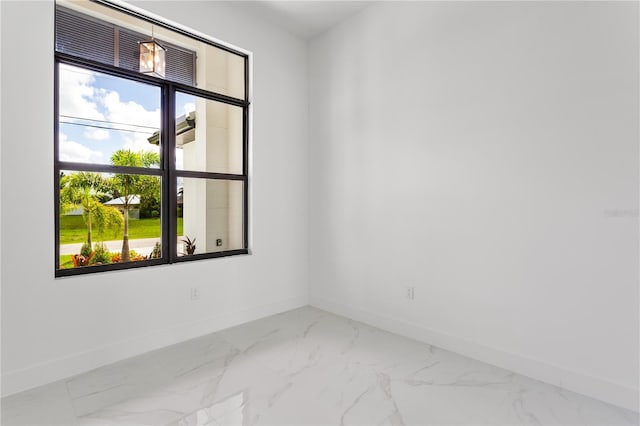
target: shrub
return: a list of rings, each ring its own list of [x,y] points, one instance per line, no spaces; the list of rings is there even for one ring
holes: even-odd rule
[[[96,243],[94,247],[95,255],[93,256],[92,263],[95,264],[107,264],[111,263],[111,256],[105,245],[102,243]]]
[[[92,252],[91,247],[88,242],[85,242],[82,246],[80,251],[80,255],[86,258],[88,258],[91,254]]]
[[[130,261],[138,261],[147,260],[147,257],[143,255],[139,254],[134,250],[130,250]],[[111,263],[118,263],[122,261],[121,253],[110,253],[110,259]]]
[[[149,256],[149,259],[156,259],[161,257],[161,246],[159,242],[156,242],[152,251]]]
[[[137,261],[146,260],[147,258],[147,257],[138,253],[134,250],[130,250],[130,261]]]

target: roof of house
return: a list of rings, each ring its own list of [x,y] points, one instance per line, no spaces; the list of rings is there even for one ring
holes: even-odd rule
[[[176,118],[176,147],[180,148],[185,144],[189,143],[195,140],[195,132],[196,122],[195,111],[192,111],[187,114],[184,114]],[[156,131],[147,139],[150,144],[159,145],[160,139],[160,131]]]
[[[125,201],[124,197],[119,197],[104,203],[105,205],[120,206],[124,205]],[[134,196],[130,196],[129,205],[139,205],[140,203],[140,197],[137,195],[132,195]]]

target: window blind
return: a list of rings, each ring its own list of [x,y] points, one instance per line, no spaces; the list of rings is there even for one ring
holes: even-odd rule
[[[133,71],[139,71],[139,42],[149,40],[148,36],[130,30],[66,8],[56,6],[55,39],[56,51],[107,64]],[[193,86],[195,85],[195,52],[190,50],[179,47],[167,42],[157,39],[167,50],[166,57],[165,79]]]

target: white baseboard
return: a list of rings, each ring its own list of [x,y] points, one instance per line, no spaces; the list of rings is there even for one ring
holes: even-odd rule
[[[183,323],[169,329],[159,330],[148,334],[109,345],[31,366],[20,370],[11,371],[2,375],[2,397],[7,396],[76,375],[106,365],[164,347],[268,316],[308,305],[308,300],[305,296],[259,306],[238,312],[210,317],[193,322]]]
[[[584,373],[575,371],[485,345],[452,335],[374,313],[359,308],[355,308],[332,302],[324,299],[311,297],[309,302],[312,306],[374,326],[387,331],[420,341],[512,371],[528,377],[603,401],[607,403],[638,412],[639,389],[616,383]]]

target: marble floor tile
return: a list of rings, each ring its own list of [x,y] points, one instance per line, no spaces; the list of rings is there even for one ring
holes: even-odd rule
[[[42,386],[32,390],[16,394],[9,397],[2,398],[1,403],[1,417],[2,425],[22,426],[39,425],[75,425],[77,417],[74,412],[68,392],[64,382],[58,382],[48,385]]]
[[[113,364],[49,385],[2,399],[2,425],[12,425],[240,425],[639,425],[638,414],[509,372],[505,370],[310,307],[305,307],[228,329]]]

